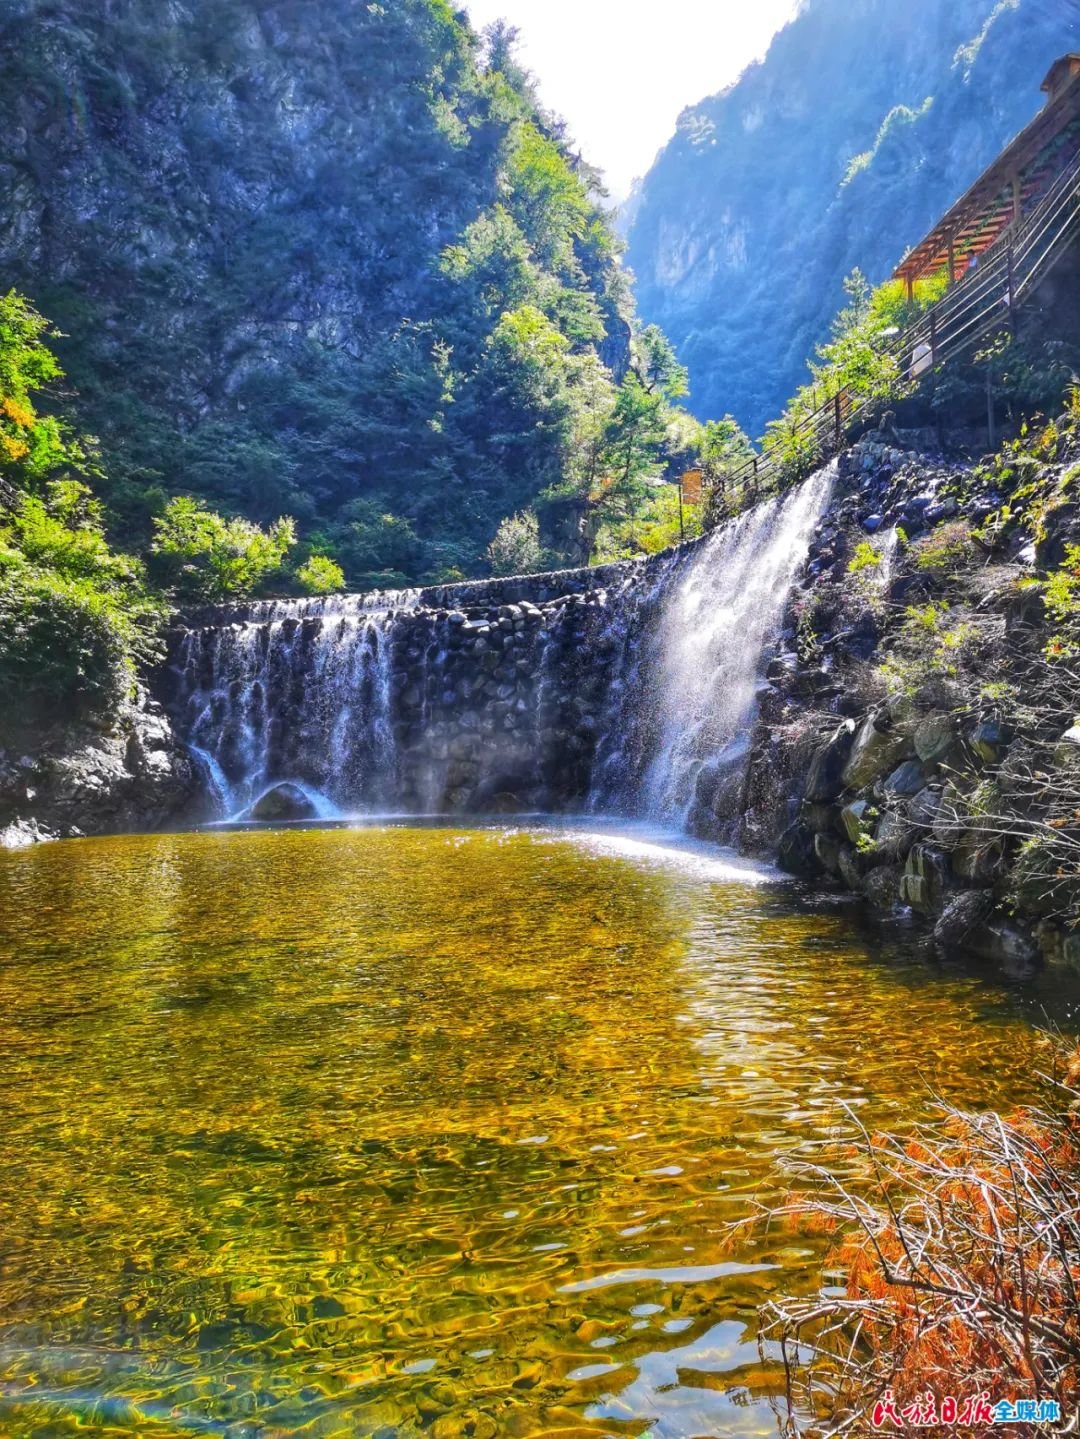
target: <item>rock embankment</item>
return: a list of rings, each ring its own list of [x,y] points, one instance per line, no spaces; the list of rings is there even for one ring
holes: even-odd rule
[[[178,819],[197,796],[198,778],[188,751],[176,738],[161,706],[140,692],[106,728],[58,729],[51,733],[10,736],[0,750],[0,847],[20,847],[48,839],[152,829]]]
[[[777,847],[781,866],[799,876],[828,879],[861,896],[879,913],[911,913],[944,950],[973,953],[1021,979],[1048,962],[1080,966],[1080,740],[1071,670],[1059,660],[1042,593],[1076,537],[1080,447],[1072,422],[1061,421],[1056,436],[975,465],[957,465],[915,454],[883,437],[870,437],[844,456],[835,503],[813,542],[808,568],[791,602],[781,650],[771,664],[762,696],[748,787],[747,838],[751,848]]]

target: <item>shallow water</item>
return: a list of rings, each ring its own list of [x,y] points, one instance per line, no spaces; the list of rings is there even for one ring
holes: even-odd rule
[[[731,1248],[724,1226],[783,1192],[782,1156],[833,1131],[846,1101],[870,1124],[900,1124],[938,1091],[967,1106],[1005,1105],[1033,1094],[1030,1012],[1037,1005],[965,973],[940,974],[901,948],[861,939],[843,910],[817,907],[706,852],[659,851],[647,837],[537,830],[390,828],[195,834],[73,842],[0,857],[0,1434],[18,1436],[216,1434],[261,1436],[651,1435],[663,1439],[775,1434],[776,1370],[757,1355],[755,1306],[777,1289],[802,1291],[820,1281],[822,1254],[812,1242],[761,1233]]]

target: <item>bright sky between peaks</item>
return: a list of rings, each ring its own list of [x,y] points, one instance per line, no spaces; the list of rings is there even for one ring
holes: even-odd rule
[[[795,13],[799,0],[664,0],[661,4],[631,0],[463,0],[475,28],[479,29],[502,17],[521,31],[520,59],[537,77],[543,102],[568,122],[570,131],[587,160],[604,171],[613,200],[624,199],[633,180],[647,171],[657,152],[674,132],[680,110],[730,85],[750,62],[764,54],[773,36]]]

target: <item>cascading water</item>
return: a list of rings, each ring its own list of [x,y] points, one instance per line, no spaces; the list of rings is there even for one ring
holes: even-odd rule
[[[644,562],[538,582],[537,603],[519,597],[500,604],[498,587],[258,604],[189,629],[174,644],[172,712],[220,798],[219,813],[240,813],[274,783],[292,781],[341,811],[468,812],[524,808],[610,812],[707,833],[721,833],[746,763],[762,657],[831,492],[833,471],[826,468],[784,499],[764,503],[700,542]]]
[[[780,618],[795,575],[806,558],[810,538],[828,502],[836,471],[829,465],[786,498],[767,501],[718,530],[623,608],[616,621],[624,658],[622,683],[614,687],[597,758],[589,808],[646,818],[681,829],[713,830],[725,791],[736,790],[745,768],[764,648]]]
[[[784,500],[772,500],[743,515],[708,538],[664,588],[651,630],[639,644],[642,653],[634,683],[620,699],[619,713],[606,728],[616,754],[605,758],[614,782],[593,796],[593,802],[681,828],[690,827],[698,816],[715,811],[718,788],[742,776],[764,645],[779,619],[797,569],[805,559],[810,536],[820,518],[832,486],[833,470],[825,469]]]
[[[299,782],[343,805],[375,805],[392,801],[395,784],[394,736],[390,720],[390,638],[395,610],[374,610],[351,598],[345,601],[277,602],[255,607],[245,621],[190,631],[182,637],[177,657],[184,695],[181,728],[197,758],[206,767],[219,814],[239,813],[276,779]]]

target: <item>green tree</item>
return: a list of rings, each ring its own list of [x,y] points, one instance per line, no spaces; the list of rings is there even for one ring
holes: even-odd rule
[[[558,143],[544,135],[532,121],[525,121],[518,128],[509,159],[510,209],[528,237],[540,261],[561,271],[570,269],[573,259],[573,241],[584,235],[592,209],[585,186],[573,170]]]
[[[131,688],[138,666],[159,656],[157,638],[164,608],[147,587],[141,563],[111,550],[103,533],[101,509],[84,484],[70,480],[50,482],[43,496],[21,493],[12,509],[0,511],[0,690],[11,699],[5,718],[59,720],[109,712]]]
[[[541,568],[542,559],[537,515],[530,511],[523,511],[502,521],[488,547],[487,558],[493,575],[504,575],[534,573]]]
[[[661,393],[648,389],[636,372],[630,372],[620,387],[604,433],[604,476],[598,503],[605,519],[630,517],[644,502],[650,489],[650,482],[662,467],[661,458],[666,435],[664,400]]]
[[[341,566],[327,556],[320,554],[313,554],[296,572],[296,577],[305,593],[312,595],[325,595],[342,591],[345,586],[345,577]]]
[[[281,517],[265,530],[242,518],[226,519],[188,496],[177,496],[168,505],[163,515],[154,520],[155,536],[152,549],[168,584],[179,597],[213,602],[250,596],[268,576],[281,566],[297,535],[292,518]]]
[[[52,332],[49,323],[24,296],[12,291],[0,297],[0,478],[21,488],[38,488],[63,468],[81,472],[87,465],[86,452],[58,417],[38,414],[32,397],[53,385],[64,373],[44,338]]]
[[[649,394],[657,394],[670,405],[689,393],[688,372],[678,361],[672,346],[658,326],[650,325],[644,329],[638,338],[635,348],[634,367],[642,385]]]
[[[721,419],[707,422],[702,428],[699,440],[698,451],[701,464],[708,479],[714,480],[743,465],[754,456],[754,448],[750,440],[736,420],[729,414]]]

